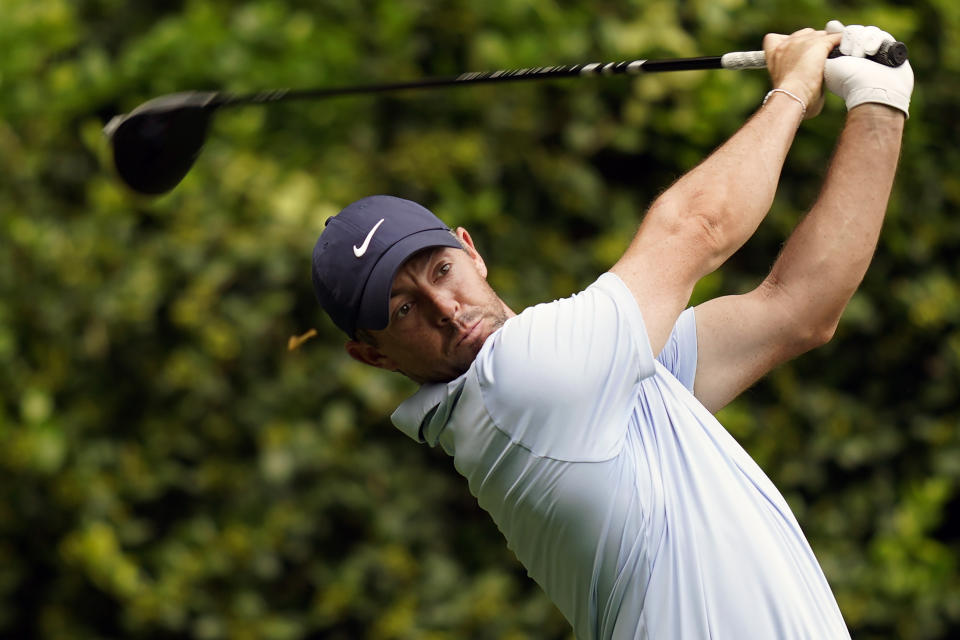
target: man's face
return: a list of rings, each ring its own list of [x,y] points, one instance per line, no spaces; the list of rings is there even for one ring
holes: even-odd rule
[[[377,367],[401,372],[416,382],[442,382],[456,378],[467,370],[487,338],[513,314],[499,298],[486,281],[487,270],[482,259],[476,251],[467,232],[460,227],[456,233],[465,249],[438,247],[417,253],[401,266],[393,281],[389,306],[389,325],[383,330],[367,332],[374,338],[376,346],[354,341],[347,343],[348,352],[354,358]]]

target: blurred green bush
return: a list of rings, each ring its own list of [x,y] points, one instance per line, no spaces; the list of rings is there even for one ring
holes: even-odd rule
[[[519,566],[442,453],[410,444],[386,418],[412,386],[347,360],[337,332],[312,300],[309,251],[327,216],[363,194],[390,193],[420,200],[452,224],[468,226],[489,262],[493,284],[515,308],[569,294],[590,282],[620,255],[651,198],[733,132],[759,103],[768,85],[763,72],[693,72],[632,79],[578,80],[352,98],[223,112],[195,169],[172,194],[152,201],[132,196],[113,177],[102,125],[156,95],[180,90],[306,87],[593,60],[691,56],[758,48],[763,34],[840,20],[883,25],[909,44],[917,82],[900,172],[878,254],[833,343],[778,370],[722,413],[722,419],[789,498],[828,576],[855,638],[945,639],[960,636],[960,336],[958,128],[960,5],[947,1],[848,3],[718,0],[628,2],[297,0],[221,1],[1,0],[0,13],[0,636],[14,638],[193,637],[197,638],[568,639],[569,627]],[[727,267],[700,283],[694,301],[754,286],[817,191],[843,114],[839,101],[830,97],[827,112],[802,127],[769,221]],[[286,340],[313,327],[321,336],[289,353]],[[529,229],[546,221],[551,228],[531,247]]]

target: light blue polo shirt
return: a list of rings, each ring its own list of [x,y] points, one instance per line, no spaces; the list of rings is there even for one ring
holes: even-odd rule
[[[681,314],[662,353],[654,360],[639,309],[629,289],[615,274],[606,273],[584,291],[569,298],[528,308],[488,338],[468,372],[447,384],[425,385],[394,412],[393,422],[413,439],[444,447],[482,508],[489,512],[515,554],[572,625],[579,640],[616,638],[769,640],[778,639],[830,640],[850,637],[831,590],[792,512],[771,481],[691,393],[696,366],[696,327],[692,308]]]

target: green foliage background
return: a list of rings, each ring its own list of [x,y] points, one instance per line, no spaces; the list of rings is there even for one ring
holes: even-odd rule
[[[768,86],[763,72],[690,72],[631,79],[576,80],[353,98],[222,112],[197,167],[172,194],[155,200],[137,198],[117,184],[101,128],[109,118],[159,94],[188,89],[306,87],[585,61],[704,55],[758,48],[763,34],[840,20],[883,26],[909,44],[917,83],[898,179],[875,262],[830,345],[781,368],[722,413],[721,419],[783,490],[810,538],[855,638],[946,639],[960,637],[960,337],[958,128],[960,5],[950,0],[827,3],[823,0],[558,1],[538,0],[253,0],[243,1],[0,0],[0,636],[14,638],[370,638],[374,639],[569,638],[569,628],[516,562],[442,453],[413,445],[386,418],[412,387],[401,379],[355,365],[342,353],[342,339],[312,300],[309,253],[326,217],[363,194],[390,193],[420,200],[452,224],[469,227],[491,266],[491,282],[514,308],[566,295],[588,284],[620,255],[651,198],[733,132],[758,105]],[[701,282],[695,300],[753,287],[816,192],[844,114],[838,99],[829,98],[826,113],[802,126],[772,213],[755,237],[724,269]],[[286,339],[313,327],[321,336],[289,353]]]

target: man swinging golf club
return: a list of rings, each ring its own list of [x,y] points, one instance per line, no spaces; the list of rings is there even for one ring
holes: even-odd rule
[[[712,415],[776,365],[827,341],[867,267],[876,244],[895,171],[914,78],[909,63],[894,69],[862,59],[891,37],[880,29],[830,23],[827,30],[766,35],[764,45],[773,88],[751,119],[721,147],[656,199],[622,258],[581,293],[514,314],[486,283],[486,267],[466,229],[451,231],[431,213],[415,203],[387,196],[364,197],[330,220],[313,250],[313,283],[322,306],[351,339],[345,348],[358,361],[406,375],[423,385],[391,417],[398,428],[417,441],[442,446],[525,567],[571,623],[578,638],[644,638],[829,639],[850,637],[831,590],[793,514],[776,488]],[[849,112],[820,196],[791,235],[768,276],[757,289],[685,309],[697,280],[717,268],[752,235],[771,205],[784,161],[800,122],[820,112],[824,79],[828,89],[845,100]],[[847,57],[827,59],[837,44]]]

